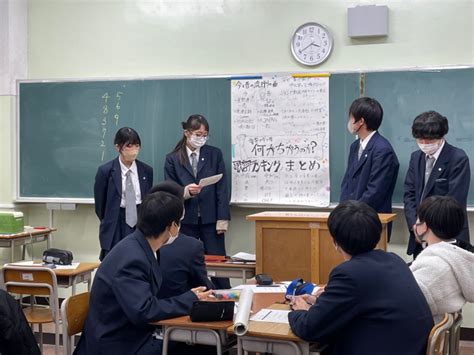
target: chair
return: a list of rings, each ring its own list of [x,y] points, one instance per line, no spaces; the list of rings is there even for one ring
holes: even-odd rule
[[[429,336],[427,349],[426,354],[429,355],[444,355],[448,354],[449,344],[449,331],[453,323],[453,317],[451,314],[445,313],[444,318],[432,328]]]
[[[47,323],[55,323],[55,354],[58,354],[59,336],[59,313],[58,296],[57,292],[58,288],[56,275],[50,268],[33,266],[25,267],[21,266],[5,265],[2,270],[3,278],[6,292],[21,295],[30,295],[30,306],[22,309],[28,322],[33,328],[34,324],[38,324],[40,335],[40,349],[43,354],[43,337],[42,324]],[[33,296],[45,296],[49,298],[49,306],[35,305]]]
[[[459,343],[460,339],[460,332],[463,318],[460,310],[459,312],[453,313],[453,320],[454,318],[453,324],[451,327],[449,337],[449,355],[459,355],[460,353]]]
[[[83,329],[89,307],[89,299],[90,293],[88,292],[83,293],[71,296],[64,300],[61,306],[61,316],[63,324],[63,342],[66,355],[71,355],[74,347],[74,335],[80,333]]]

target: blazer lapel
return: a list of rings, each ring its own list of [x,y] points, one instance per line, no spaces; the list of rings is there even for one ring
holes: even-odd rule
[[[371,151],[377,140],[379,135],[378,132],[374,132],[376,133],[372,136],[365,149],[364,149],[360,158],[357,162],[356,167],[354,170],[353,175],[360,169],[362,168],[366,161],[369,153]],[[359,142],[357,146],[356,145],[355,157],[358,157],[358,151],[360,142],[360,138],[358,141]]]
[[[209,150],[208,150],[206,145],[204,145],[200,150],[199,160],[198,162],[197,175],[199,175],[199,173],[201,170],[207,163],[209,159]]]
[[[416,194],[417,206],[421,201],[422,197],[425,193],[424,188],[424,181],[426,162],[426,155],[422,152],[420,150],[420,152],[417,169],[419,179],[416,180]]]
[[[194,176],[191,165],[189,156],[187,154],[187,149],[186,152],[186,161],[184,165],[184,167],[191,176],[194,177]],[[177,155],[175,156],[177,160],[177,163],[182,166],[181,162],[180,161],[180,152],[177,152]]]
[[[122,194],[122,184],[121,169],[118,157],[113,161],[111,174],[116,188],[119,195],[121,196]]]
[[[434,183],[440,176],[444,171],[449,161],[449,148],[447,144],[446,142],[437,160],[436,161],[432,171],[430,175],[424,191],[423,196],[425,196],[429,195],[430,191],[434,186]]]
[[[145,174],[143,165],[140,161],[136,160],[137,170],[140,188],[142,199],[143,199],[145,195],[148,191],[145,191],[145,189],[147,177]]]

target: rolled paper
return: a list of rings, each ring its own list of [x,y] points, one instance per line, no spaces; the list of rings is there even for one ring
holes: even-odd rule
[[[241,291],[240,296],[237,313],[234,320],[234,332],[237,336],[241,336],[245,335],[248,329],[248,325],[252,303],[253,297],[253,292],[251,288],[246,288]]]

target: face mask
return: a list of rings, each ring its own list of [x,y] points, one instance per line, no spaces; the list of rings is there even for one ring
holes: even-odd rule
[[[207,140],[207,137],[199,137],[195,135],[191,135],[191,136],[188,140],[191,146],[195,148],[199,148],[205,145]]]
[[[352,119],[350,119],[347,124],[347,128],[350,134],[352,135],[356,135],[360,128],[360,126],[358,129],[354,129],[355,122],[352,121]]]
[[[420,234],[419,234],[417,230],[418,226],[416,223],[414,231],[415,236],[421,243],[422,248],[425,249],[427,247],[427,243],[424,239],[425,234],[426,236],[427,230],[424,232]]]
[[[139,149],[132,149],[134,150],[129,149],[127,150],[122,150],[121,153],[126,161],[133,161],[137,158],[139,151]]]
[[[430,156],[434,154],[438,150],[442,143],[442,141],[440,140],[438,141],[433,143],[425,144],[421,143],[417,143],[421,151],[425,154]]]
[[[170,245],[178,238],[179,234],[180,225],[177,225],[177,232],[175,236],[172,236],[170,232],[170,237],[164,245]]]

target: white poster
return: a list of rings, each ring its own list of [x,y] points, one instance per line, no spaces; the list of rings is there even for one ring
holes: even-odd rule
[[[233,80],[231,84],[232,134],[232,203],[304,205],[323,207],[329,205],[330,199],[329,168],[329,77],[315,77],[297,78],[285,76],[250,80]]]

